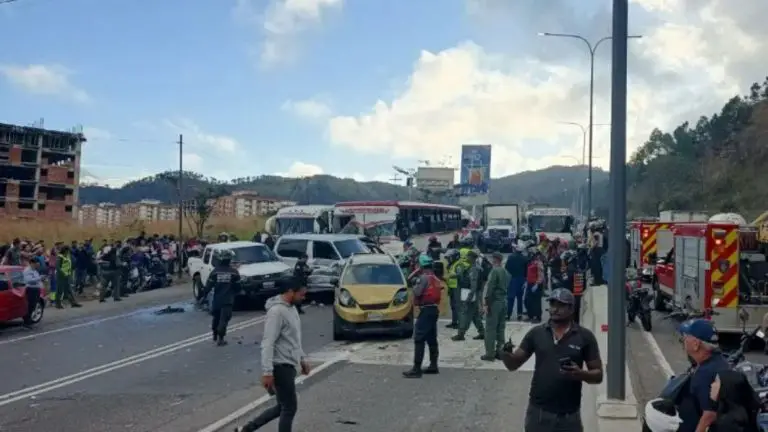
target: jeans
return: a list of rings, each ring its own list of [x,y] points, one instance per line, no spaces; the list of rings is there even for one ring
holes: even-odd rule
[[[523,315],[523,303],[525,279],[524,277],[511,277],[507,293],[507,318],[512,317],[514,305],[517,305],[517,315],[519,316]]]
[[[584,432],[579,410],[573,413],[561,414],[549,412],[535,406],[529,405],[526,411],[525,420],[525,432]]]
[[[460,290],[457,286],[448,290],[449,297],[449,301],[451,312],[451,325],[458,325],[460,312],[459,313]]]
[[[292,432],[293,421],[297,411],[297,393],[295,383],[297,373],[296,369],[292,365],[282,364],[275,364],[273,368],[274,386],[276,400],[277,404],[263,411],[263,412],[244,426],[243,431],[252,432],[262,427],[273,420],[279,417],[278,432]]]
[[[232,316],[232,305],[226,305],[213,308],[212,312],[212,331],[214,335],[220,338],[224,338],[226,336],[227,328],[229,322]]]

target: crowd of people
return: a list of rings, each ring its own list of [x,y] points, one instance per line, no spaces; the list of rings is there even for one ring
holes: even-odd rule
[[[140,281],[151,269],[153,262],[159,263],[163,271],[170,275],[181,266],[185,266],[187,252],[195,248],[195,242],[180,243],[171,235],[156,235],[149,236],[142,232],[138,237],[121,240],[111,240],[103,239],[97,246],[92,239],[81,242],[73,241],[69,244],[57,242],[49,248],[43,240],[35,241],[28,239],[15,238],[10,244],[0,247],[0,265],[31,267],[40,275],[41,287],[46,289],[50,301],[57,308],[62,308],[67,304],[75,308],[80,307],[77,297],[85,293],[86,288],[94,286],[99,288],[99,301],[104,302],[109,293],[116,302],[138,290],[128,284],[132,277],[131,273],[134,268]]]

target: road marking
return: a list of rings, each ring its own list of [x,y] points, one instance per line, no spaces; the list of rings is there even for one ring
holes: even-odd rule
[[[273,396],[265,395],[253,402],[235,411],[221,419],[197,432],[217,432],[251,412],[257,409],[271,400]],[[347,360],[350,354],[343,352],[338,355],[324,362],[316,368],[312,369],[309,375],[305,376],[300,376],[295,379],[296,384],[301,384],[307,379],[323,371],[340,362]]]
[[[5,394],[0,395],[0,407],[31,397],[48,392],[98,376],[119,369],[155,358],[207,341],[211,341],[211,332],[196,336],[135,355],[50,381]],[[264,322],[267,317],[261,316],[234,324],[228,329],[229,333],[248,328]]]
[[[36,338],[80,328],[94,325],[109,321],[128,317],[146,312],[146,310],[155,307],[160,307],[160,305],[156,305],[154,306],[148,305],[127,313],[86,321],[81,323],[50,330],[4,340],[0,340],[0,345],[8,344]],[[159,302],[162,304],[166,304],[168,302]]]
[[[661,367],[667,377],[671,377],[675,374],[673,369],[665,357],[661,349],[656,340],[653,336],[651,332],[642,331],[643,336],[646,342],[649,346],[652,353]]]
[[[106,317],[84,322],[77,324],[55,329],[42,332],[35,333],[28,335],[5,340],[0,340],[0,345],[8,344],[36,338],[39,337],[62,332],[93,325],[113,320],[127,317],[135,315],[139,313],[144,312],[144,308],[132,312],[114,316]]]

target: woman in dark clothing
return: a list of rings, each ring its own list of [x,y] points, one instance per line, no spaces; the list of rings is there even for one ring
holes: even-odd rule
[[[757,417],[760,411],[760,400],[744,374],[737,371],[730,370],[720,372],[711,387],[710,397],[715,403],[717,407],[717,416],[715,422],[709,427],[709,432],[759,432]]]

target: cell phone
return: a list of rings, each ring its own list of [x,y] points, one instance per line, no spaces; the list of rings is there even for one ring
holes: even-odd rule
[[[559,359],[559,361],[561,369],[567,369],[572,368],[574,364],[573,360],[569,357],[564,357]]]

